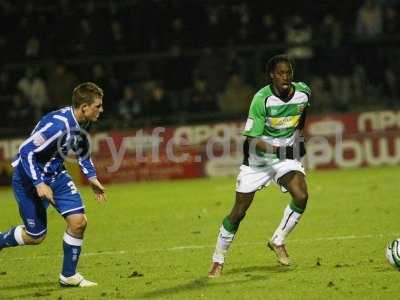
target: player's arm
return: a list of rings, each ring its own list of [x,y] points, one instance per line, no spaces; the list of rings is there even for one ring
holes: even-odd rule
[[[259,151],[270,154],[276,154],[276,153],[279,148],[280,147],[276,147],[264,141],[259,138],[247,137],[250,147],[254,147]]]
[[[97,177],[94,177],[89,179],[89,183],[90,183],[92,189],[96,196],[96,200],[100,203],[103,203],[107,201],[107,198],[105,192],[105,187],[98,181]]]
[[[102,203],[106,201],[106,197],[105,190],[104,186],[100,183],[97,177],[96,169],[90,155],[90,146],[88,136],[84,135],[80,135],[79,149],[77,149],[77,158],[80,168],[82,172],[88,180],[92,188],[92,189],[96,196],[97,201]]]
[[[298,124],[296,128],[297,129],[299,133],[292,146],[287,146],[285,150],[286,157],[291,158],[295,157],[300,158],[304,157],[306,153],[306,147],[304,134],[304,130],[307,114],[307,106],[302,113]]]
[[[251,148],[254,147],[262,152],[267,153],[275,153],[276,148],[259,138],[263,135],[265,124],[266,115],[265,102],[265,97],[256,94],[253,99],[250,107],[249,112],[248,118],[243,133],[246,137],[249,144]]]
[[[298,143],[299,153],[300,157],[303,157],[306,153],[306,149],[304,133],[308,110],[309,105],[310,107],[311,91],[310,87],[306,84],[302,82],[300,82],[301,90],[303,92],[307,95],[308,99],[307,104],[304,110],[303,111],[297,127],[299,131],[299,135],[300,137],[299,141],[296,141],[297,145]]]
[[[307,112],[309,105],[310,107],[311,100],[310,102],[311,96],[311,90],[309,86],[303,82],[299,82],[298,85],[300,91],[306,94],[308,99],[306,106],[302,114],[298,125],[297,128],[300,132],[300,135],[303,136],[304,129],[307,116]]]
[[[89,138],[90,138],[87,132],[86,131],[82,131],[79,135],[76,135],[77,140],[76,148],[73,149],[75,152],[78,163],[80,168],[82,172],[89,181],[92,178],[96,178],[97,176],[95,167],[91,159],[90,152],[90,145]]]
[[[310,106],[311,90],[309,86],[303,82],[297,82],[296,85],[296,89],[303,93],[307,95],[308,100],[298,122],[296,129],[298,131],[298,135],[293,145],[284,147],[279,147],[276,151],[278,158],[299,158],[303,157],[306,153],[306,148],[305,144],[304,131],[308,108]]]
[[[42,198],[46,198],[53,203],[53,194],[51,188],[43,181],[41,170],[37,161],[37,155],[42,152],[53,146],[62,135],[63,131],[62,125],[55,123],[49,122],[41,129],[33,134],[26,140],[22,144],[19,149],[20,157],[20,162],[25,172],[35,186],[39,197]]]
[[[307,108],[305,108],[300,118],[299,123],[297,127],[301,132],[302,133],[304,129],[307,116]]]

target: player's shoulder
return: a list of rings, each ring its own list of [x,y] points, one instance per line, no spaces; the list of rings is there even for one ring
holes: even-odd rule
[[[294,88],[295,86],[296,91],[299,91],[305,93],[309,96],[311,95],[311,88],[304,82],[293,82]]]
[[[70,107],[66,107],[53,111],[52,111],[45,115],[42,119],[43,123],[50,123],[54,126],[53,127],[58,129],[59,130],[64,130],[70,127],[70,118],[69,113],[71,108]]]
[[[256,92],[253,98],[253,101],[259,101],[263,102],[269,97],[273,95],[272,91],[270,87],[270,85],[266,85],[268,86],[265,86]]]

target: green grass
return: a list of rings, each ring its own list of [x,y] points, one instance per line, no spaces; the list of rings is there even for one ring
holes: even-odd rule
[[[279,266],[271,252],[266,250],[265,243],[279,222],[284,208],[290,197],[272,186],[258,193],[241,226],[237,237],[230,250],[222,277],[210,281],[206,276],[220,223],[233,204],[235,178],[222,178],[118,185],[108,186],[109,202],[105,205],[98,205],[87,188],[81,189],[86,201],[89,223],[78,271],[99,283],[99,287],[84,289],[60,289],[57,280],[60,269],[64,220],[51,208],[48,212],[49,232],[46,240],[41,246],[4,249],[0,254],[0,299],[202,299],[397,299],[400,273],[389,266],[384,255],[385,247],[390,240],[399,236],[398,207],[400,188],[398,181],[399,167],[341,171],[311,172],[308,177],[310,195],[309,206],[303,218],[288,240],[288,250],[295,265],[288,267]],[[12,192],[8,189],[0,191],[0,229],[4,230],[20,222]]]

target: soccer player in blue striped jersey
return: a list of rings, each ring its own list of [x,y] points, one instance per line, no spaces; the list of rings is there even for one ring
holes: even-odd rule
[[[46,212],[50,203],[66,221],[67,227],[63,237],[63,246],[64,254],[62,268],[59,278],[60,285],[65,286],[87,287],[98,285],[86,279],[76,271],[87,221],[84,204],[78,190],[64,166],[64,161],[68,154],[74,153],[82,171],[87,178],[96,196],[98,202],[102,203],[106,201],[105,189],[96,176],[96,171],[90,156],[90,146],[87,133],[88,127],[92,122],[96,122],[103,111],[102,101],[103,93],[102,89],[90,81],[79,85],[72,92],[72,106],[63,108],[49,113],[40,120],[28,138],[20,145],[18,154],[12,162],[13,170],[12,185],[18,205],[23,224],[13,227],[4,233],[0,233],[0,249],[24,245],[38,245],[45,239],[47,228],[47,216]]]

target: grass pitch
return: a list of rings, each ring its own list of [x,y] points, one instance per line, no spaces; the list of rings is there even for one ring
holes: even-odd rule
[[[109,203],[98,206],[88,188],[81,188],[86,203],[89,223],[78,270],[88,278],[99,283],[98,287],[83,289],[60,289],[57,282],[60,269],[64,220],[50,207],[48,213],[48,236],[43,245],[5,249],[0,254],[0,299],[231,299],[394,299],[398,297],[400,273],[387,263],[384,254],[387,243],[392,239],[399,237],[398,206],[400,187],[398,180],[400,167],[388,167],[341,171],[309,172],[308,179],[310,196],[309,205],[303,218],[288,240],[288,249],[294,264],[290,267],[279,266],[272,252],[266,249],[265,243],[277,225],[290,198],[273,186],[258,192],[230,250],[222,277],[208,280],[207,275],[218,229],[223,218],[230,210],[233,203],[235,178],[223,178],[116,185],[108,186]],[[0,190],[0,230],[6,230],[9,226],[21,223],[11,189]]]

